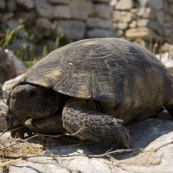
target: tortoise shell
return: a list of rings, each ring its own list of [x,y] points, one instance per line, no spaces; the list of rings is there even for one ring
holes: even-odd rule
[[[163,101],[164,97],[165,80],[170,74],[164,65],[151,53],[140,45],[116,38],[100,38],[98,39],[88,39],[75,42],[60,48],[52,52],[42,59],[26,72],[24,76],[19,82],[25,82],[40,85],[54,90],[60,93],[74,97],[88,99],[94,99],[100,101],[114,101],[117,103],[123,103],[129,105],[138,103],[138,105],[147,102],[153,102],[158,96],[159,101]]]

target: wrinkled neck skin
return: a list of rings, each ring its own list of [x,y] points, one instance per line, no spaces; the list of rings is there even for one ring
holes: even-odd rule
[[[9,109],[12,113],[15,116],[19,119],[21,124],[24,124],[25,121],[30,118],[39,119],[51,116],[55,114],[55,112],[57,112],[59,108],[60,102],[60,94],[54,90],[50,89],[37,85],[21,83],[14,88],[13,89],[10,93],[9,96],[7,103],[9,107]]]

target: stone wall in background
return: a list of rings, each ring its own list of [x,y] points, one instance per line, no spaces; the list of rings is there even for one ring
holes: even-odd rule
[[[172,37],[173,39],[173,0],[113,0],[112,4],[114,8],[112,16],[112,18],[114,25],[115,30],[118,32],[119,37],[123,36],[126,37],[147,37],[149,36],[156,37],[160,36],[161,37],[170,39]]]
[[[41,43],[41,40],[44,40],[45,44],[52,44],[52,43],[58,35],[65,35],[71,41],[87,38],[115,36],[120,37],[127,37],[132,38],[136,37],[159,36],[171,38],[173,33],[173,0],[0,0],[0,32],[4,33],[8,30],[12,30],[22,23],[25,23],[25,31],[22,29],[18,31],[18,37],[21,38],[26,37],[37,42]]]
[[[64,34],[68,39],[73,40],[79,40],[84,38],[114,36],[117,34],[111,30],[113,30],[112,15],[113,7],[109,3],[110,0],[48,0],[0,0],[0,8],[1,14],[0,19],[1,23],[0,26],[1,32],[5,32],[10,29],[11,30],[15,28],[22,23],[26,23],[27,31],[31,37],[38,41],[44,38],[50,39],[55,39],[56,36]],[[21,29],[18,34],[22,37],[24,33]]]

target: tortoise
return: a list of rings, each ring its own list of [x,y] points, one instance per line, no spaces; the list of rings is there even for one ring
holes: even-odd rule
[[[142,120],[152,116],[164,108],[173,116],[173,78],[171,74],[161,62],[151,53],[146,49],[135,43],[116,38],[97,38],[93,39],[86,39],[74,42],[53,51],[43,58],[24,74],[24,76],[13,87],[9,95],[7,103],[9,107],[9,118],[11,115],[10,127],[13,128],[21,125],[26,127],[24,131],[17,130],[22,139],[26,131],[30,136],[32,132],[44,133],[45,134],[62,133],[67,132],[76,136],[82,140],[87,140],[110,143],[114,142],[118,146],[122,148],[131,148],[131,140],[129,130],[123,126],[129,122]]]

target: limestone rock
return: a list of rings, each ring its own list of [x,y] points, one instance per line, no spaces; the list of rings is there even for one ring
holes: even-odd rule
[[[70,0],[49,0],[50,3],[55,4],[69,4],[70,2]]]
[[[4,23],[6,22],[14,16],[15,15],[11,12],[7,13],[4,13],[1,17],[1,22]]]
[[[16,0],[17,4],[18,4],[29,10],[33,8],[34,6],[34,4],[32,0]]]
[[[147,8],[143,7],[142,7],[138,8],[138,10],[136,11],[136,15],[142,18],[146,18],[155,19],[155,12],[152,8],[148,7]]]
[[[4,9],[6,5],[4,0],[0,0],[0,9]]]
[[[17,8],[16,1],[10,0],[12,1],[8,1],[7,4],[8,11],[12,12],[16,10]]]
[[[118,22],[127,23],[131,22],[134,17],[134,16],[131,12],[121,11],[116,11],[116,9],[113,13],[112,17],[113,21]]]
[[[40,17],[45,17],[51,19],[53,16],[53,6],[52,6],[49,4],[48,4],[46,0],[35,0],[35,7],[37,12]]]
[[[105,19],[103,19],[91,17],[89,18],[88,18],[87,22],[87,26],[91,28],[98,28],[111,29],[113,26],[112,21]]]
[[[123,24],[123,22],[119,22],[117,26],[118,26],[119,29],[124,30],[128,27],[128,24],[124,22]]]
[[[69,39],[75,40],[79,40],[84,38],[85,30],[86,27],[84,22],[79,21],[75,20],[59,20],[59,21],[56,27],[55,31],[56,35],[62,35],[62,34],[68,38]]]
[[[85,0],[73,0],[70,2],[70,6],[72,18],[82,20],[86,20],[88,16],[89,12],[88,11],[89,2]]]
[[[54,6],[53,17],[56,18],[63,18],[70,19],[71,17],[70,7],[66,5],[60,5],[55,7]]]
[[[53,30],[52,23],[49,19],[40,17],[41,18],[37,18],[36,21],[36,26],[39,31],[40,31],[43,36],[49,36],[52,32]]]
[[[113,7],[115,6],[118,1],[119,0],[111,0],[109,4]]]
[[[111,18],[112,10],[113,12],[113,7],[109,5],[105,4],[97,4],[95,5],[96,15],[99,17],[109,19]]]
[[[95,29],[91,29],[87,31],[87,37],[90,38],[95,38],[110,37],[115,37],[118,35],[114,32],[109,30],[96,28]]]
[[[127,10],[132,8],[133,6],[133,1],[131,0],[126,1],[128,0],[121,0],[117,2],[115,6],[115,9],[120,10]]]
[[[38,143],[39,141],[35,139],[35,141],[28,143],[17,139],[13,140],[9,138],[9,133],[7,133],[1,137],[1,141],[8,145],[13,144],[13,150],[10,154],[12,155],[13,151],[14,151],[15,156],[21,157],[22,153],[21,151],[25,151],[26,154],[30,155],[30,157],[24,160],[20,160],[8,166],[9,172],[12,173],[22,173],[24,172],[29,173],[34,171],[32,170],[37,170],[37,172],[45,172],[49,173],[54,172],[58,169],[58,173],[70,173],[68,172],[77,173],[98,173],[114,173],[112,172],[125,173],[137,172],[140,173],[172,173],[173,167],[172,159],[173,157],[173,143],[172,145],[173,137],[173,124],[172,120],[163,120],[155,118],[155,119],[150,118],[143,121],[132,123],[126,126],[129,129],[132,141],[132,145],[134,150],[130,151],[124,150],[113,150],[115,154],[105,153],[111,147],[107,145],[99,143],[90,144],[70,145],[70,142],[64,144],[61,138],[57,140],[49,139],[46,140],[46,144],[49,146],[47,150],[41,152],[41,156],[37,155],[37,153],[33,154],[30,154],[31,147],[34,148],[42,147]],[[111,160],[101,156],[101,154],[111,155]],[[20,151],[14,148],[18,148],[16,147],[20,146]],[[78,144],[80,142],[75,142]],[[15,143],[18,145],[14,145]]]
[[[134,28],[138,25],[137,24],[136,20],[133,20],[129,25],[130,28]]]
[[[126,30],[125,35],[127,37],[144,37],[153,36],[153,37],[157,36],[156,33],[152,32],[154,31],[150,29],[145,27],[141,27],[137,28],[133,28]]]

